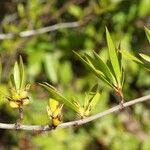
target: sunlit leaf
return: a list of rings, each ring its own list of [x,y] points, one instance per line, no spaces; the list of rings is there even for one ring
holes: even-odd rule
[[[62,62],[60,66],[61,69],[59,69],[59,76],[58,74],[60,82],[64,85],[68,85],[72,80],[73,78],[73,74],[70,62],[66,61],[64,62]]]
[[[101,96],[99,92],[97,92],[90,100],[90,102],[88,108],[89,111],[93,110],[99,101],[100,100],[100,96]]]
[[[91,95],[97,93],[99,90],[99,85],[97,84],[95,84],[90,91],[89,95],[90,93]]]
[[[139,55],[145,60],[148,62],[150,62],[150,56],[140,53]]]
[[[74,53],[86,67],[92,72],[100,79],[113,88],[113,85],[112,84],[108,82],[106,78],[102,72],[94,68],[94,65],[90,65],[93,63],[91,62],[90,61],[87,57],[86,58],[85,56],[86,60],[80,55],[74,51],[73,50]]]
[[[12,87],[16,89],[16,87],[13,74],[11,74],[10,77],[10,83]]]
[[[125,77],[125,73],[126,72],[122,71],[122,77],[121,84],[123,88],[123,86]]]
[[[20,73],[19,66],[17,62],[15,62],[13,75],[15,84],[17,91],[20,87],[20,79],[21,81],[20,77]]]
[[[89,95],[93,95],[92,96],[89,101],[90,102],[89,105],[90,109],[92,110],[96,105],[100,99],[99,87],[97,83],[91,90],[89,93]]]
[[[114,44],[110,34],[107,28],[106,29],[106,34],[107,42],[109,53],[110,60],[114,71],[116,77],[118,82],[118,85],[121,81],[121,73],[118,57],[117,52]]]
[[[135,62],[139,65],[143,67],[149,71],[150,71],[149,58],[149,56],[142,54],[140,54],[141,57],[149,63],[145,63],[130,53],[124,50],[121,50],[121,52],[123,56],[124,57]]]
[[[87,116],[90,114],[90,113],[95,107],[100,99],[100,96],[98,84],[96,84],[86,96],[85,98],[84,107],[84,115]]]
[[[94,52],[95,60],[96,60],[98,64],[98,68],[102,70],[102,71],[107,77],[108,78],[109,78],[112,83],[115,83],[115,79],[113,75],[110,70],[106,64],[107,63],[104,63],[100,57],[99,56],[99,55]]]
[[[119,51],[122,53],[123,57],[124,57],[131,60],[136,62],[139,63],[143,64],[143,62],[132,54],[128,51],[124,50]]]
[[[51,99],[52,98],[62,103],[63,103],[68,107],[72,109],[77,112],[77,110],[73,103],[67,99],[63,96],[62,95],[59,91],[58,91],[52,86],[47,83],[42,83],[44,84],[40,83],[40,85],[44,87],[44,88],[48,90],[51,95]]]
[[[81,105],[75,98],[74,96],[73,98],[73,103],[76,108],[77,111],[76,111],[79,115],[83,117],[84,115],[84,109]]]
[[[148,41],[150,42],[150,29],[149,29],[145,27],[145,30]]]
[[[25,82],[25,78],[24,67],[23,61],[21,55],[20,58],[20,62],[19,66],[20,70],[20,88],[23,88]]]
[[[43,61],[44,61],[44,65],[47,75],[49,79],[52,83],[57,83],[57,74],[56,67],[54,63],[55,63],[55,61],[52,57],[51,55],[47,54],[46,54]]]

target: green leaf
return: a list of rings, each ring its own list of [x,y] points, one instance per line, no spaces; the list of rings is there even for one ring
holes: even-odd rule
[[[91,66],[95,69],[99,71],[99,73],[100,71],[102,75],[106,77],[107,76],[103,73],[102,69],[100,69],[99,65],[95,58],[92,58],[90,55],[86,54],[85,54],[84,58],[85,56],[85,61],[86,59],[90,66]]]
[[[148,41],[150,42],[150,30],[149,29],[145,27],[145,30]]]
[[[76,17],[80,17],[82,13],[82,11],[81,7],[80,7],[77,5],[71,5],[68,10],[70,14],[71,14]]]
[[[62,95],[59,91],[56,91],[58,90],[54,88],[54,87],[47,83],[42,83],[44,84],[40,83],[40,85],[44,87],[44,88],[48,90],[52,97],[50,98],[52,98],[62,103],[63,103],[68,107],[72,109],[77,112],[78,112],[78,111],[72,102],[67,99],[63,96]]]
[[[17,6],[18,12],[19,17],[23,18],[25,16],[25,12],[24,5],[21,3],[20,2]]]
[[[93,109],[94,109],[98,102],[100,98],[100,96],[98,84],[96,84],[88,94],[89,95],[86,95],[84,103],[84,116],[88,116]]]
[[[49,54],[46,54],[43,61],[44,61],[44,65],[47,75],[49,79],[52,83],[57,83],[58,79],[57,78],[57,74],[56,65],[55,67],[56,62],[54,58],[51,58],[53,57]]]
[[[125,74],[123,70],[122,71],[122,78],[121,83],[122,87],[123,87],[125,76]]]
[[[18,62],[15,62],[13,75],[14,79],[15,86],[17,90],[20,88],[20,79],[21,81],[20,76],[20,72]]]
[[[97,84],[95,84],[90,91],[90,94],[94,94],[99,91],[99,85]]]
[[[111,72],[109,68],[106,64],[106,63],[103,62],[99,55],[94,52],[95,59],[98,64],[98,67],[101,71],[102,69],[102,71],[107,78],[113,83],[114,83],[115,86],[116,80],[115,82],[115,78]]]
[[[69,61],[65,61],[61,63],[59,71],[59,77],[61,84],[66,85],[68,85],[70,82],[71,84],[71,82],[73,78],[73,74],[70,62]]]
[[[123,62],[122,64],[123,60],[122,58],[123,58],[121,51],[120,53],[121,49],[121,44],[120,42],[117,50],[118,52],[118,58],[121,71],[121,85],[123,88],[124,80],[124,76],[125,74],[124,75]]]
[[[98,92],[90,99],[90,102],[88,108],[89,111],[93,110],[97,104],[100,99],[101,94]]]
[[[86,61],[84,58],[74,51],[73,50],[74,53],[86,67],[100,79],[113,88],[114,88],[112,84],[108,82],[106,78],[102,72],[94,68],[94,66],[86,56],[85,59],[86,57]]]
[[[120,69],[118,57],[116,49],[113,42],[110,34],[107,28],[106,29],[106,34],[107,42],[109,53],[110,60],[115,74],[118,84],[122,83],[121,82],[121,69]]]
[[[140,53],[139,55],[145,60],[148,62],[150,62],[150,56]]]
[[[120,52],[122,53],[123,57],[124,57],[131,60],[141,64],[143,64],[143,62],[139,59],[129,52],[125,50],[121,50]]]
[[[83,117],[84,115],[84,109],[76,99],[77,98],[73,97],[73,104],[76,108],[76,112],[81,116]]]
[[[119,60],[119,64],[121,71],[121,75],[123,70],[122,61],[122,53],[120,52],[121,50],[121,43],[119,43],[117,50],[118,60]]]
[[[149,56],[142,54],[140,54],[141,57],[149,63],[146,63],[142,62],[142,61],[130,53],[124,50],[121,50],[121,52],[124,58],[125,56],[126,58],[131,60],[135,62],[139,65],[143,67],[149,71],[150,71],[149,58]]]
[[[20,88],[23,88],[24,87],[25,79],[24,65],[23,62],[21,55],[20,57],[20,61],[19,65],[20,73]]]
[[[14,75],[12,73],[10,76],[10,82],[11,86],[15,88],[16,89],[17,89],[14,78]]]

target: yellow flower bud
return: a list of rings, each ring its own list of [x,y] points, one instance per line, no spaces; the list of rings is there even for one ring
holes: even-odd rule
[[[15,100],[20,100],[20,96],[19,93],[15,92],[13,92],[12,95],[12,99]]]
[[[50,98],[49,102],[49,106],[47,106],[47,111],[48,115],[52,122],[52,126],[57,127],[61,122],[62,116],[62,112],[63,104],[61,104],[57,101],[51,98]]]
[[[60,122],[59,118],[55,118],[53,119],[52,120],[52,125],[56,127],[60,124],[61,124],[61,120]]]
[[[30,101],[29,100],[28,98],[27,98],[23,100],[23,105],[28,105]]]
[[[22,91],[18,94],[20,94],[20,98],[22,99],[28,97],[28,92],[26,91]]]
[[[9,102],[10,106],[10,107],[14,108],[18,108],[19,106],[17,102],[11,101]]]

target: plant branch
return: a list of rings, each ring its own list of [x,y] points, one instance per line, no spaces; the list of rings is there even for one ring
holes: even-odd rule
[[[64,28],[73,28],[81,26],[81,23],[78,21],[74,22],[59,23],[54,25],[53,25],[37,29],[33,30],[23,31],[19,33],[12,33],[0,34],[0,40],[11,39],[18,36],[21,37],[28,37],[36,35],[45,33],[50,32]]]
[[[121,110],[120,104],[116,106],[111,108],[107,110],[91,116],[86,118],[74,121],[72,121],[60,124],[60,125],[56,127],[59,128],[67,128],[75,126],[77,126],[88,123],[89,122],[96,120],[100,118],[102,118],[102,117],[107,115]],[[20,130],[24,130],[39,131],[46,131],[54,129],[52,128],[48,125],[20,125],[18,129]],[[134,104],[150,100],[150,95],[146,95],[148,96],[145,96],[132,100],[128,102],[124,103],[124,108],[128,107],[129,106],[136,105]],[[3,129],[16,129],[15,126],[15,124],[12,124],[0,123],[0,128]]]

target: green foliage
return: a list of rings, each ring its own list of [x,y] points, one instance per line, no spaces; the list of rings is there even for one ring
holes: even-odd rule
[[[120,89],[121,85],[121,72],[122,66],[119,64],[118,55],[115,47],[113,41],[107,28],[106,29],[106,36],[107,42],[109,53],[109,55],[112,67],[113,67],[114,74],[117,81],[117,84]],[[122,61],[121,59],[120,61]]]
[[[21,56],[20,57],[20,62],[18,66],[18,62],[15,62],[13,73],[13,75],[11,77],[11,84],[14,88],[15,87],[16,90],[22,89],[24,85],[25,80],[24,75],[25,77],[24,72],[24,67],[23,62]]]
[[[149,29],[145,27],[145,30],[148,41],[150,42],[150,30]]]
[[[63,104],[59,104],[59,102],[51,98],[49,100],[49,105],[47,107],[47,111],[48,115],[52,122],[52,126],[55,127],[57,127],[61,122],[62,116],[63,116],[62,112]]]
[[[74,53],[89,69],[100,79],[110,86],[122,97],[123,95],[122,91],[123,81],[123,75],[122,58],[121,53],[117,52],[117,51],[114,45],[111,37],[107,28],[106,29],[106,35],[108,47],[109,52],[110,62],[111,63],[110,66],[108,61],[108,65],[104,63],[104,62],[100,57],[99,55],[94,52],[93,51],[94,57],[94,58],[87,54],[84,55],[84,56],[77,54],[74,50]]]
[[[9,103],[12,108],[19,108],[24,106],[22,105],[26,105],[29,104],[28,89],[29,91],[30,85],[25,85],[25,80],[24,65],[22,59],[22,58],[20,55],[19,65],[17,61],[15,62],[13,70],[13,73],[10,78],[11,89],[10,90],[10,96],[8,97]]]
[[[86,94],[83,105],[81,105],[74,97],[73,100],[73,104],[76,106],[78,114],[83,118],[89,116],[89,115],[93,110],[96,106],[100,99],[100,94],[98,90],[98,85],[95,85],[88,94]]]
[[[47,83],[42,83],[44,84],[39,84],[42,86],[47,89],[50,93],[52,97],[53,98],[58,101],[65,104],[67,106],[75,111],[77,111],[77,110],[73,103],[63,96],[62,95],[58,90],[57,92],[57,89]]]
[[[150,56],[140,53],[139,55],[146,61],[150,63]]]
[[[150,57],[147,55],[141,53],[138,55],[142,56],[140,57],[144,59],[142,60],[141,60],[138,58],[134,56],[134,55],[127,51],[123,50],[121,50],[121,52],[123,56],[124,57],[135,62],[140,65],[140,66],[146,68],[149,72],[150,70],[150,62],[149,64],[150,61]]]
[[[42,86],[47,89],[50,93],[52,98],[56,99],[55,100],[65,104],[68,107],[72,109],[76,112],[82,117],[84,117],[88,116],[93,109],[94,109],[100,98],[100,93],[98,91],[98,85],[95,85],[92,89],[88,95],[86,95],[83,106],[74,98],[73,97],[73,101],[68,100],[68,99],[61,95],[62,94],[58,91],[52,86],[47,83],[43,83],[45,84],[39,84]]]
[[[15,66],[15,79],[13,74],[10,79],[17,94],[16,89],[22,86],[22,90],[26,89],[26,81],[32,84],[31,90],[27,92],[27,97],[30,97],[30,105],[24,109],[24,124],[40,124],[42,125],[49,124],[50,119],[46,112],[47,100],[47,93],[36,83],[49,82],[48,89],[51,98],[56,97],[59,103],[64,103],[64,109],[63,122],[78,119],[74,112],[80,115],[81,111],[84,116],[87,109],[89,114],[103,111],[112,106],[117,104],[116,96],[111,88],[115,89],[118,86],[123,88],[124,100],[133,99],[150,93],[149,87],[150,83],[149,72],[150,68],[149,63],[149,16],[150,12],[149,5],[149,0],[134,1],[116,0],[98,0],[76,1],[66,1],[50,0],[39,1],[35,0],[17,1],[6,1],[2,0],[0,4],[0,12],[1,34],[13,33],[13,38],[4,40],[0,40],[0,50],[3,69],[1,77],[0,92],[6,94],[12,101],[12,95],[8,85],[10,71],[14,62],[19,55],[23,57],[25,69],[25,73],[24,77],[20,74],[20,62],[18,61]],[[28,132],[4,131],[0,137],[0,144],[2,149],[55,149],[64,150],[69,149],[74,150],[117,149],[123,149],[122,145],[124,145],[124,149],[143,150],[150,149],[148,134],[150,128],[149,109],[146,102],[131,108],[130,121],[122,118],[122,114],[126,115],[123,111],[116,115],[110,115],[79,128],[59,129],[47,134],[35,134]],[[64,22],[71,22],[78,21],[82,25],[78,27],[60,29],[50,32],[24,38],[19,37],[19,33],[23,31],[30,31]],[[8,107],[5,96],[1,93],[0,108],[0,116],[1,122],[16,122],[17,112]],[[102,93],[99,94],[99,90],[94,94],[88,92],[97,82],[102,89]],[[75,50],[77,56],[91,72],[84,67],[79,60],[75,59],[72,50]],[[135,119],[134,126],[135,131],[130,131],[126,125],[132,126]],[[106,25],[109,30],[105,39]],[[54,87],[60,89],[61,93],[52,88]],[[91,73],[92,71],[100,80],[94,77]],[[140,138],[141,132],[144,138]],[[146,42],[146,35],[148,39]]]

